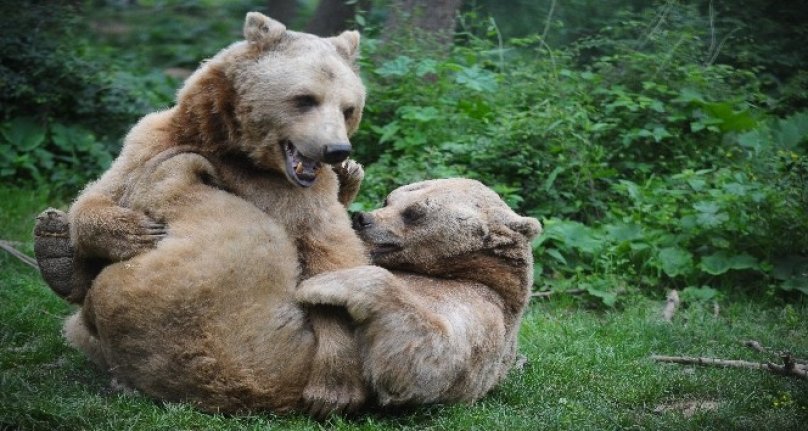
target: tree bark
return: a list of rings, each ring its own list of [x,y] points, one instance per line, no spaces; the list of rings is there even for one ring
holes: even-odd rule
[[[358,2],[353,2],[349,4],[344,0],[320,0],[316,10],[306,26],[304,31],[321,36],[332,36],[347,29],[348,22],[355,16]]]
[[[288,27],[294,20],[297,16],[298,10],[299,9],[298,0],[269,0],[267,3],[267,15],[272,18],[282,23]]]
[[[441,45],[446,46],[451,44],[456,24],[456,16],[463,0],[396,0],[392,3],[390,14],[386,25],[387,35],[393,35],[411,29],[417,29],[433,35],[436,41]]]

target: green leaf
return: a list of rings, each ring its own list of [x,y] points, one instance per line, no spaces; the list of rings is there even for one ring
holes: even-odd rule
[[[379,75],[383,77],[399,76],[403,76],[408,73],[413,62],[413,59],[407,56],[399,56],[392,60],[385,62],[378,68],[374,71]]]
[[[674,102],[691,103],[698,104],[698,105],[706,103],[706,102],[702,94],[697,90],[693,88],[686,87],[681,90],[679,96],[673,100]]]
[[[400,114],[403,119],[416,121],[419,122],[427,122],[435,120],[441,117],[440,112],[435,107],[429,106],[425,107],[413,106],[404,106],[399,109]]]
[[[485,92],[493,92],[497,88],[495,76],[493,73],[479,67],[476,65],[469,68],[465,68],[456,73],[455,82],[476,91]]]
[[[45,128],[41,126],[31,118],[20,117],[12,120],[5,124],[4,127],[0,128],[0,132],[7,142],[20,151],[31,151],[40,146],[44,141],[46,132]]]
[[[548,220],[544,235],[554,239],[571,248],[579,250],[585,253],[593,253],[600,248],[601,242],[594,231],[590,228],[580,223],[572,221]]]
[[[587,293],[593,296],[599,298],[607,307],[612,307],[616,304],[617,300],[617,296],[615,293],[590,287],[587,288]]]
[[[708,286],[697,287],[693,286],[689,286],[682,290],[682,300],[685,302],[704,302],[712,300],[719,296],[719,292],[715,289]]]
[[[712,275],[720,275],[730,270],[759,269],[759,264],[756,258],[747,254],[734,255],[730,255],[726,252],[722,250],[709,256],[704,257],[700,263],[700,267],[703,271]]]
[[[563,172],[564,168],[560,166],[556,166],[553,170],[548,176],[544,183],[543,188],[545,192],[549,192],[559,173]]]
[[[686,250],[679,247],[667,247],[659,250],[657,258],[664,273],[670,277],[675,277],[681,275],[686,275],[692,271],[693,267],[693,259],[691,253]]]
[[[568,264],[566,260],[563,256],[557,249],[553,248],[549,248],[545,250],[546,253],[561,263],[565,265]]]
[[[618,242],[635,241],[643,238],[644,234],[642,226],[631,223],[622,223],[620,224],[606,225],[605,228],[608,238],[614,241]]]
[[[417,77],[422,77],[428,74],[432,74],[437,73],[437,69],[438,63],[436,60],[430,59],[424,59],[419,62],[416,68],[415,72]]]
[[[793,255],[789,256],[781,257],[774,261],[774,266],[772,272],[772,276],[779,280],[787,280],[800,277],[808,277],[808,257]]]

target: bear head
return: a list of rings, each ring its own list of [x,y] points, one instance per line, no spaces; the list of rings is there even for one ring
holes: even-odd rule
[[[345,160],[351,152],[350,136],[355,132],[360,121],[365,99],[365,89],[358,74],[357,61],[360,36],[358,32],[347,31],[335,37],[325,38],[287,30],[283,24],[256,12],[249,12],[246,17],[244,28],[245,41],[235,43],[205,63],[189,78],[178,94],[178,111],[174,123],[181,144],[206,145],[215,151],[246,155],[256,167],[283,173],[292,184],[307,188],[314,183],[323,164],[334,164]]]
[[[509,208],[495,192],[477,181],[468,179],[444,179],[424,181],[401,187],[389,194],[383,207],[368,213],[356,213],[353,218],[354,228],[367,246],[374,263],[387,268],[408,270],[433,275],[446,275],[446,271],[457,263],[473,261],[472,257],[486,255],[532,262],[529,245],[531,240],[541,232],[541,224],[535,218],[519,216]]]

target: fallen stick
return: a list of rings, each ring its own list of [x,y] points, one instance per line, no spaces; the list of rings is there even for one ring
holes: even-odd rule
[[[790,364],[786,359],[786,365],[778,365],[771,363],[763,363],[740,360],[730,360],[714,358],[698,357],[687,357],[656,355],[652,355],[651,359],[658,362],[669,363],[674,363],[688,365],[718,366],[723,367],[755,369],[766,370],[774,373],[788,376],[792,376],[803,379],[808,379],[808,369],[791,361]]]
[[[785,351],[777,352],[772,352],[756,340],[743,340],[742,343],[743,345],[752,349],[758,352],[774,356],[777,356],[783,360],[786,365],[789,361],[793,361],[796,364],[804,367],[808,366],[808,360],[792,356],[790,352]]]
[[[1,248],[17,258],[24,263],[30,266],[39,271],[38,265],[35,259],[19,251],[13,247],[12,242],[4,240],[0,240],[0,248]]]
[[[571,289],[564,291],[540,291],[531,293],[531,297],[546,298],[561,293],[571,295],[577,295],[581,294],[586,293],[586,289]]]
[[[680,299],[678,293],[678,291],[674,289],[669,292],[667,296],[666,303],[662,314],[663,318],[666,322],[670,323],[680,303]]]

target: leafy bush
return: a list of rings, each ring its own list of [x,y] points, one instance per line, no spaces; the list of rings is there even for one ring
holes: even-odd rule
[[[80,126],[68,126],[54,121],[46,126],[31,118],[18,117],[10,121],[0,124],[0,178],[6,181],[32,180],[38,184],[53,184],[55,188],[62,188],[70,190],[77,190],[108,167],[112,160],[112,156],[108,148],[98,141],[92,132]]]
[[[71,193],[102,172],[109,164],[127,128],[162,99],[146,89],[154,88],[156,83],[175,86],[164,78],[136,77],[114,64],[95,57],[81,35],[83,28],[73,1],[45,3],[26,1],[16,3],[4,2],[0,8],[4,30],[0,38],[0,146],[0,179],[17,183],[47,185],[57,193]]]
[[[421,179],[461,175],[479,179],[496,189],[516,210],[546,219],[546,233],[535,243],[537,287],[556,289],[582,288],[604,303],[615,304],[620,293],[640,289],[680,288],[697,297],[712,296],[714,290],[770,289],[808,293],[805,261],[808,244],[805,162],[805,117],[801,114],[777,121],[763,109],[769,103],[756,73],[709,61],[716,48],[703,39],[698,10],[668,5],[662,20],[659,11],[645,11],[645,22],[628,13],[622,21],[566,49],[551,50],[539,37],[518,38],[500,46],[495,26],[489,25],[480,36],[472,32],[445,57],[418,57],[418,46],[403,45],[379,51],[374,43],[367,49],[363,70],[371,95],[361,133],[356,137],[359,159],[368,164],[366,181],[356,209],[370,207],[396,186]]]
[[[503,42],[496,23],[474,12],[464,18],[454,46],[446,50],[422,45],[416,37],[388,40],[373,37],[372,30],[363,35],[362,71],[369,93],[362,127],[354,139],[357,159],[366,165],[366,179],[354,210],[374,207],[396,186],[428,178],[459,176],[476,178],[493,187],[517,211],[542,218],[547,231],[534,244],[537,289],[584,289],[592,299],[614,306],[622,293],[677,288],[694,301],[706,301],[736,289],[778,292],[789,298],[808,291],[808,113],[795,113],[806,99],[803,55],[785,56],[781,38],[764,45],[777,53],[768,61],[760,48],[730,37],[734,26],[750,32],[771,30],[771,19],[761,28],[715,12],[705,1],[688,5],[621,0],[604,5],[560,2],[547,30],[558,36],[523,35]],[[0,110],[0,177],[5,181],[36,183],[72,190],[99,173],[108,163],[125,129],[145,112],[169,104],[179,83],[165,74],[165,68],[191,68],[236,37],[249,2],[239,1],[215,9],[206,1],[144,1],[135,6],[86,9],[87,21],[78,20],[71,2],[55,8],[27,2],[28,9],[2,6],[12,28],[0,36]],[[547,11],[549,5],[519,1],[523,9]],[[748,0],[751,10],[765,9],[764,1]],[[510,23],[540,31],[531,20]]]

